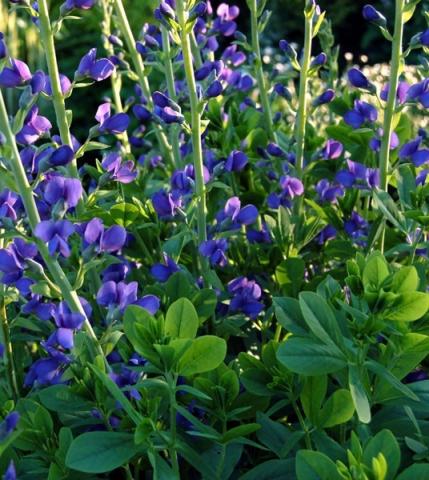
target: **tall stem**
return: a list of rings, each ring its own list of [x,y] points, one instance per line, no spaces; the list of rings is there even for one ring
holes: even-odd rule
[[[260,100],[262,105],[265,125],[264,125],[271,140],[275,140],[270,102],[269,101],[262,64],[262,60],[259,39],[257,5],[257,0],[250,0],[251,26],[251,32],[253,52],[255,55],[255,67],[259,93]]]
[[[295,135],[297,144],[296,149],[296,170],[298,178],[302,178],[304,162],[304,155],[305,139],[307,115],[307,101],[308,79],[308,74],[310,66],[312,46],[313,29],[312,16],[305,14],[305,36],[303,56],[301,64],[299,92],[299,101]]]
[[[112,9],[106,0],[102,0],[103,16],[103,20],[102,27],[105,38],[105,49],[109,56],[114,56],[114,50],[112,45],[109,40],[109,36],[111,35],[111,21]],[[112,96],[117,114],[124,111],[121,97],[121,91],[122,81],[120,76],[115,69],[110,77],[112,90]],[[131,153],[131,150],[127,132],[125,131],[121,136],[126,153]]]
[[[169,34],[167,28],[163,25],[161,25],[162,41],[164,60],[164,68],[167,86],[168,94],[172,100],[176,101],[177,97],[174,78],[174,73],[171,55],[171,50]],[[173,152],[175,167],[181,167],[181,158],[179,138],[180,125],[174,124],[171,127],[171,133],[170,138]]]
[[[396,98],[402,59],[403,23],[403,12],[405,0],[396,0],[395,25],[392,45],[391,68],[388,98],[384,113],[383,135],[381,144],[379,165],[380,169],[380,188],[387,192],[387,173],[389,165],[391,138],[393,130],[393,121],[396,105]]]
[[[176,387],[177,381],[175,377],[169,382],[170,416],[170,426],[171,442],[171,446],[169,450],[173,469],[176,478],[180,478],[180,472],[177,453],[176,444],[177,433],[176,412]]]
[[[47,0],[39,0],[38,4],[39,10],[40,34],[45,54],[52,91],[52,100],[55,112],[56,120],[62,143],[71,147],[73,146],[68,124],[64,98],[61,88],[61,86],[53,34],[47,2]],[[69,172],[74,178],[79,178],[76,159],[74,159],[69,166]]]
[[[393,123],[396,106],[396,99],[402,60],[403,27],[403,12],[405,4],[405,0],[396,0],[395,11],[395,20],[394,33],[392,43],[391,68],[388,97],[386,106],[384,111],[383,134],[381,143],[379,163],[380,177],[380,189],[387,192],[388,188],[387,174],[390,163],[390,157],[391,137],[393,130]],[[384,224],[381,236],[380,247],[382,252],[384,250],[385,228]]]
[[[117,17],[118,26],[123,36],[136,73],[139,80],[139,84],[147,101],[148,106],[153,109],[153,104],[150,87],[142,58],[136,49],[135,40],[123,5],[122,0],[114,0],[114,7]],[[155,133],[161,148],[169,163],[172,164],[172,155],[171,148],[165,135],[160,125],[155,124]]]
[[[85,319],[84,327],[93,342],[97,354],[104,358],[104,354],[96,336],[82,306],[76,291],[73,290],[69,281],[57,260],[53,258],[50,254],[46,244],[37,239],[34,234],[35,228],[40,222],[40,218],[34,198],[32,189],[28,181],[20,156],[15,139],[9,124],[7,112],[2,93],[0,90],[0,130],[4,135],[6,139],[6,143],[11,150],[11,154],[8,160],[17,188],[17,192],[21,197],[33,235],[39,251],[56,285],[57,285],[69,307],[72,311],[80,313]],[[106,360],[106,368],[109,368]]]
[[[188,13],[184,10],[184,0],[177,0],[176,5],[177,15],[180,26],[180,30],[185,73],[190,100],[191,114],[192,143],[195,174],[196,191],[198,206],[197,218],[198,228],[198,238],[199,244],[207,240],[206,223],[206,190],[204,182],[202,144],[201,137],[202,133],[201,120],[194,69],[192,61],[192,54],[190,40],[190,36],[186,29]],[[207,270],[207,262],[205,258],[201,258],[203,272]]]
[[[4,295],[5,293],[5,286],[0,283],[0,313],[1,329],[5,352],[6,362],[6,368],[9,384],[12,391],[13,397],[16,401],[19,397],[19,391],[13,352],[13,347],[10,335],[10,330],[8,321]],[[4,248],[4,239],[0,237],[0,248]]]

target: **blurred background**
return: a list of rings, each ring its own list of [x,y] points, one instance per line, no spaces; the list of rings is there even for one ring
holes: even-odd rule
[[[319,0],[320,7],[327,11],[327,18],[331,21],[336,43],[340,45],[340,68],[344,69],[347,64],[353,63],[370,65],[389,62],[390,45],[382,36],[376,27],[365,22],[361,15],[362,7],[370,0]],[[60,71],[72,78],[81,58],[93,46],[99,47],[99,55],[103,54],[101,38],[101,8],[94,8],[89,11],[79,13],[84,19],[66,22],[56,41]],[[7,12],[8,0],[0,0],[0,31],[7,33],[10,55],[26,60],[33,72],[39,68],[44,68],[44,59],[35,28],[25,12],[14,13],[10,17]],[[284,38],[300,47],[303,39],[303,14],[304,0],[268,0],[266,8],[273,11],[270,22],[261,39],[262,46],[269,50],[269,46],[277,48],[279,39]],[[101,82],[88,89],[78,89],[73,93],[74,115],[74,128],[78,130],[88,125],[88,114],[92,117],[103,95],[109,93],[109,82]],[[144,23],[152,20],[152,13],[159,0],[124,0],[129,19],[137,37]],[[413,19],[406,26],[405,41],[409,39],[416,33],[426,28],[423,12],[429,9],[429,0],[422,0]],[[242,12],[238,20],[240,32],[249,33],[249,15],[245,0],[231,0],[226,3],[239,6]],[[376,0],[370,2],[386,16],[391,28],[394,12],[394,0]],[[61,0],[51,0],[52,19],[56,19]],[[14,92],[7,92],[10,101],[12,105]],[[212,0],[215,9],[222,1]],[[320,49],[316,43],[315,53],[319,53]],[[411,63],[417,59],[410,57]]]

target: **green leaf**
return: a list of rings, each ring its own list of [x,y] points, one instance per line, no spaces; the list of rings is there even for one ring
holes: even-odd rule
[[[320,296],[313,292],[302,292],[299,296],[299,301],[304,318],[314,335],[327,345],[331,346],[333,350],[339,350],[338,347],[343,345],[343,339],[342,334],[338,326],[336,318],[329,304]]]
[[[286,331],[298,335],[306,335],[308,332],[307,326],[301,311],[299,303],[297,299],[286,297],[287,298],[274,297],[273,302],[276,316],[278,323],[284,327]]]
[[[181,298],[173,303],[168,309],[165,321],[165,335],[175,338],[188,338],[192,339],[196,336],[199,325],[199,321],[197,313],[192,303],[186,298]]]
[[[280,362],[293,372],[305,375],[321,375],[335,372],[340,370],[346,366],[346,358],[340,351],[309,337],[292,336],[285,341],[279,348],[277,352],[277,357]]]
[[[193,340],[192,344],[179,361],[178,371],[181,375],[188,376],[206,372],[216,369],[223,361],[226,355],[227,346],[225,340],[215,336],[206,335]]]
[[[411,322],[419,319],[424,315],[425,315],[429,308],[429,294],[421,292],[409,292],[400,294],[388,304],[387,308],[381,312],[386,320]]]
[[[342,480],[342,476],[338,473],[336,465],[330,458],[322,453],[309,450],[300,450],[296,457],[296,474],[297,480]]]
[[[303,408],[305,414],[312,423],[316,425],[317,423],[321,407],[326,395],[328,386],[327,375],[323,375],[319,376],[314,376],[306,377],[303,386],[300,398]]]
[[[287,460],[270,460],[262,463],[257,466],[242,476],[241,475],[240,480],[284,480],[288,478],[293,478],[294,474],[294,462],[292,458]]]
[[[401,458],[401,452],[397,440],[391,431],[386,429],[379,432],[372,438],[368,442],[364,449],[363,458],[364,463],[368,466],[372,464],[372,459],[377,457],[381,453],[384,457],[387,463],[388,470],[387,473],[386,480],[392,480],[395,476],[399,467]]]
[[[405,470],[399,474],[396,480],[417,480],[429,478],[429,464],[413,464]]]
[[[113,219],[117,224],[121,225],[126,228],[133,224],[135,220],[139,217],[140,213],[138,207],[132,204],[126,203],[121,203],[113,206],[110,210],[110,214]]]
[[[223,435],[221,439],[221,443],[228,443],[238,438],[249,435],[255,432],[262,427],[257,423],[250,423],[248,424],[242,425],[233,428],[229,430]]]
[[[359,370],[356,366],[350,364],[349,369],[349,385],[350,391],[355,407],[359,420],[363,423],[369,423],[371,420],[371,413],[370,406],[366,392],[364,387],[361,381]]]
[[[305,262],[300,258],[289,258],[279,264],[276,269],[275,276],[276,274],[276,279],[279,284],[283,289],[286,295],[297,296],[300,290],[300,287],[304,279],[305,267]]]
[[[214,290],[210,289],[202,289],[197,292],[192,298],[192,302],[197,312],[200,322],[203,322],[213,315],[215,311],[218,299]]]
[[[324,405],[319,416],[321,428],[328,428],[348,422],[353,416],[355,409],[351,393],[345,389],[339,389],[332,394]]]
[[[378,290],[381,286],[386,277],[389,275],[389,270],[386,261],[382,255],[378,252],[377,252],[371,256],[367,262],[364,268],[362,278],[363,283],[366,291],[369,286],[371,290]]]
[[[257,431],[256,435],[259,441],[260,442],[271,450],[280,458],[285,458],[288,454],[301,439],[304,435],[304,432],[300,431],[296,431],[294,432],[286,426],[277,421],[272,420],[268,415],[258,412],[257,415],[257,422],[261,425],[261,429]]]
[[[126,464],[137,452],[137,448],[134,443],[134,437],[132,434],[115,432],[89,432],[81,435],[73,440],[66,457],[66,466],[71,469],[86,473],[103,473],[111,471]]]
[[[405,266],[395,273],[392,280],[391,290],[396,293],[403,293],[414,292],[418,289],[420,281],[416,268],[412,266]]]
[[[72,412],[82,412],[89,411],[93,408],[93,404],[75,393],[73,391],[69,386],[60,384],[50,386],[39,391],[38,395],[42,404],[47,408],[52,411],[63,413]]]

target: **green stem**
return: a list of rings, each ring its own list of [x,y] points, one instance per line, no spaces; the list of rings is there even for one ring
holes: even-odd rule
[[[393,130],[393,125],[396,106],[396,98],[402,60],[403,26],[403,12],[405,4],[405,0],[396,0],[395,15],[395,24],[392,45],[391,68],[389,90],[387,102],[384,113],[383,134],[381,144],[379,164],[380,176],[380,189],[387,192],[388,188],[388,182],[387,178],[390,156],[391,137]],[[384,225],[381,236],[381,250],[384,250],[385,227]]]
[[[13,347],[10,335],[10,331],[8,322],[7,313],[5,302],[5,286],[0,283],[0,315],[2,334],[5,350],[5,354],[6,360],[5,364],[7,372],[10,387],[15,401],[19,398],[19,391],[13,352]],[[0,237],[0,248],[4,248],[4,239]]]
[[[199,69],[202,67],[203,63],[201,57],[201,53],[196,40],[195,35],[193,30],[190,35],[192,53],[193,55],[193,60],[196,68]]]
[[[171,441],[171,445],[169,450],[172,464],[172,467],[175,474],[175,478],[180,478],[180,470],[178,460],[177,452],[175,444],[176,444],[177,431],[176,414],[176,385],[177,379],[173,378],[169,383],[170,410],[170,427]]]
[[[64,299],[72,311],[80,313],[85,319],[84,327],[93,342],[97,355],[99,355],[105,360],[106,368],[110,368],[105,358],[101,347],[82,306],[76,291],[73,290],[70,283],[61,267],[56,259],[51,256],[46,244],[37,239],[34,234],[35,228],[40,222],[40,218],[34,198],[32,189],[28,181],[20,156],[15,139],[9,124],[7,111],[2,94],[0,90],[0,128],[6,139],[6,143],[9,147],[11,151],[9,159],[9,163],[17,188],[17,192],[21,197],[33,235],[39,251],[55,283],[62,293]]]
[[[39,10],[40,34],[45,54],[52,90],[52,100],[55,112],[56,120],[62,143],[71,147],[73,146],[68,124],[64,98],[61,88],[61,86],[53,34],[47,2],[47,0],[39,0],[38,4]],[[69,172],[74,178],[79,178],[76,159],[73,159],[69,166]]]
[[[102,0],[103,18],[102,28],[105,38],[104,47],[109,56],[114,56],[114,50],[112,45],[108,39],[111,33],[111,27],[112,9],[106,0]],[[121,96],[122,79],[115,69],[110,77],[111,81],[112,93],[113,100],[117,114],[124,111]],[[121,136],[125,150],[129,155],[131,152],[131,148],[130,146],[127,132],[125,131]]]
[[[312,16],[305,15],[305,36],[303,58],[302,58],[300,75],[299,96],[299,102],[297,116],[295,136],[297,145],[296,148],[296,170],[298,178],[302,179],[304,164],[304,154],[307,112],[307,101],[308,79],[308,75],[311,59],[313,29]]]
[[[258,25],[257,0],[250,0],[251,26],[251,32],[253,52],[255,55],[255,67],[260,100],[262,105],[265,125],[269,138],[275,140],[275,136],[273,128],[273,123],[270,103],[269,101],[263,69],[259,38]]]
[[[134,36],[131,29],[122,1],[123,0],[114,0],[114,7],[116,14],[119,28],[123,36],[136,73],[139,80],[139,84],[147,101],[149,108],[153,108],[153,103],[150,88],[143,61],[136,49]],[[165,135],[160,125],[155,124],[155,133],[161,148],[169,163],[172,164],[172,159],[171,148]]]
[[[167,86],[168,94],[173,101],[177,101],[177,97],[175,85],[173,66],[171,56],[171,51],[169,34],[167,28],[163,25],[161,25],[162,41],[164,60],[164,67]],[[170,136],[175,166],[180,167],[182,162],[181,160],[181,156],[179,139],[180,125],[175,124],[171,126],[171,134]]]
[[[189,92],[191,112],[191,123],[192,137],[193,157],[195,173],[197,204],[198,243],[200,244],[207,240],[206,221],[206,190],[204,182],[202,146],[201,138],[202,132],[201,121],[201,117],[193,64],[190,40],[190,36],[186,29],[188,13],[184,10],[184,0],[177,0],[176,7],[178,19],[180,25],[185,74]],[[208,268],[207,260],[201,256],[201,264],[203,272],[207,272]]]

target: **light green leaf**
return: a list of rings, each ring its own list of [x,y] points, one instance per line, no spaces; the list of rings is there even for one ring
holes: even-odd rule
[[[178,366],[178,371],[181,375],[188,376],[206,372],[216,369],[223,361],[226,355],[227,346],[225,340],[215,336],[206,335],[195,339],[189,349],[184,354],[180,360]]]
[[[165,335],[175,338],[188,338],[192,339],[196,336],[199,324],[199,321],[197,313],[192,303],[186,298],[181,298],[173,303],[168,309],[165,321]]]

